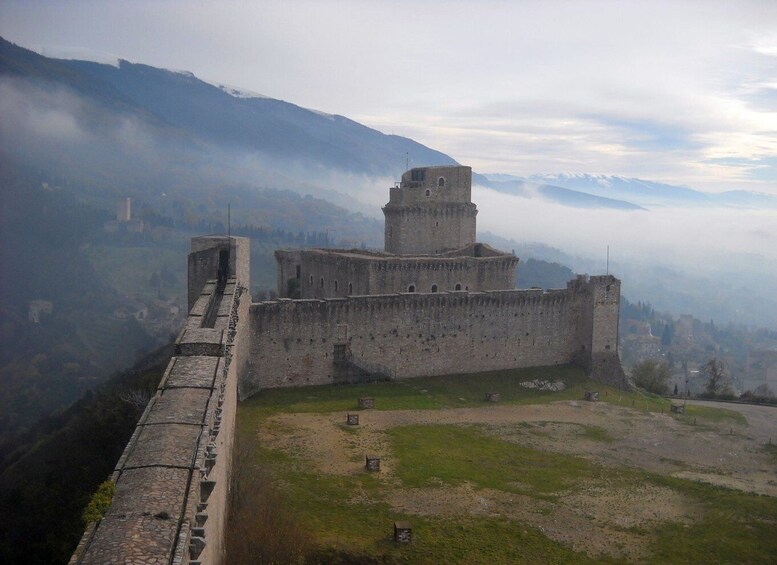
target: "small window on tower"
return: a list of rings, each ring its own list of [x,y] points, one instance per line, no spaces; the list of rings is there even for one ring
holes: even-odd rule
[[[414,293],[415,291],[415,285],[412,285],[412,284],[408,286],[408,292],[410,293]]]
[[[320,278],[320,287],[323,288],[324,288],[324,278],[322,278],[324,277]]]
[[[455,286],[455,290],[457,291],[461,291],[462,289],[462,285],[459,283],[458,282]]]
[[[443,188],[445,185],[445,180],[443,177],[439,177],[438,182],[438,187]]]
[[[353,294],[353,284],[351,283],[349,283],[348,287],[348,291],[349,295]]]
[[[434,283],[431,287],[431,292],[433,293],[437,293],[438,291],[438,286],[435,284]]]
[[[426,188],[425,195],[428,197],[432,196],[431,195],[431,190],[427,189]]]

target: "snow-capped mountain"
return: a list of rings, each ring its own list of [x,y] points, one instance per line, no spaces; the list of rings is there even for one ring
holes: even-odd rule
[[[597,175],[582,173],[562,173],[558,174],[538,174],[525,178],[502,174],[485,174],[497,186],[509,186],[518,183],[532,183],[539,186],[549,185],[605,199],[630,203],[636,206],[645,208],[668,207],[697,207],[704,206],[750,208],[777,208],[777,197],[768,194],[738,190],[715,193],[704,192],[684,186],[667,184],[648,180],[612,175]]]

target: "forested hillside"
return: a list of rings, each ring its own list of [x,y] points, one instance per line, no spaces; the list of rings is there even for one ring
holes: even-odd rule
[[[0,562],[11,564],[67,563],[85,527],[81,515],[92,494],[100,483],[107,479],[130,437],[139,417],[157,385],[172,354],[172,347],[164,347],[146,356],[129,370],[117,375],[88,393],[61,414],[43,419],[24,434],[5,444],[0,452],[0,512],[3,517],[3,526],[0,530]]]

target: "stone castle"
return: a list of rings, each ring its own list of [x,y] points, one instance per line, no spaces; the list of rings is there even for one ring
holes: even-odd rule
[[[177,340],[175,354],[112,475],[117,491],[104,519],[88,528],[70,564],[103,563],[221,563],[237,402],[265,388],[395,379],[574,363],[584,368],[592,377],[616,386],[626,385],[618,354],[619,280],[612,276],[577,277],[560,290],[515,290],[516,257],[476,242],[476,206],[471,201],[471,169],[465,166],[412,168],[391,191],[385,208],[385,252],[325,249],[277,251],[279,299],[251,304],[249,294],[249,242],[246,238],[215,236],[193,238],[189,256],[188,319]]]

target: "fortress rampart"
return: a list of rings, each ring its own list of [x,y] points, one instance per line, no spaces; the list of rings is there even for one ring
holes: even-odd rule
[[[222,556],[236,413],[238,369],[243,364],[247,346],[240,328],[247,319],[250,300],[247,275],[248,243],[244,238],[208,237],[193,239],[191,256],[199,260],[190,272],[190,296],[195,298],[185,325],[175,344],[175,354],[170,361],[155,394],[148,404],[110,479],[116,484],[116,490],[111,505],[100,523],[89,525],[69,565],[142,564],[189,564],[220,563]]]
[[[609,331],[611,315],[617,316],[620,283],[614,276],[571,280],[566,290],[508,290],[504,291],[366,296],[353,296],[347,299],[302,300],[279,300],[252,304],[249,314],[250,351],[245,372],[240,380],[240,397],[246,397],[263,388],[335,383],[353,379],[353,371],[342,371],[341,355],[347,355],[350,367],[362,368],[365,375],[377,373],[385,379],[488,371],[522,367],[577,363],[592,369],[592,354],[617,358],[617,332]],[[610,314],[593,312],[598,301],[598,307],[613,310]]]

